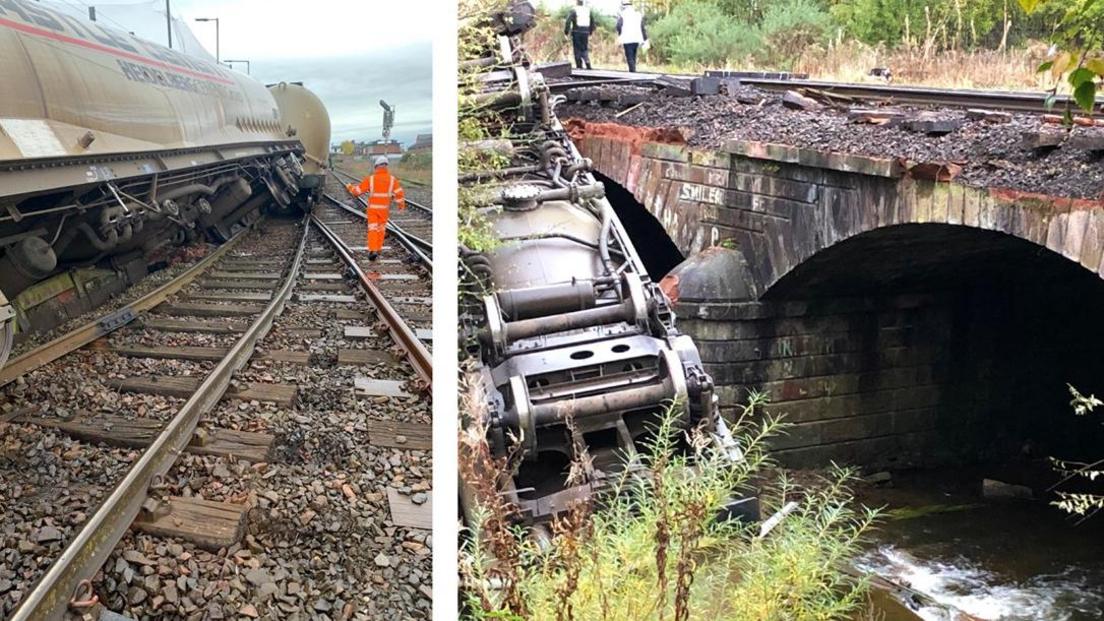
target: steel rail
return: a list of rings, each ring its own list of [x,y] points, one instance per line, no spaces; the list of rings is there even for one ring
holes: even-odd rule
[[[1064,95],[1055,97],[1052,107],[1047,107],[1048,94],[1044,92],[1006,91],[991,91],[967,89],[945,89],[921,86],[887,85],[875,85],[807,80],[780,80],[774,79],[740,78],[740,83],[769,90],[786,90],[809,89],[829,94],[866,100],[876,100],[890,103],[939,106],[958,108],[977,108],[1041,114],[1060,112],[1068,105],[1077,106],[1070,97]],[[1093,116],[1102,116],[1099,105],[1093,112]]]
[[[409,205],[427,214],[432,218],[433,209],[412,200],[406,198],[405,202]],[[357,182],[358,180],[351,174],[335,168],[331,169],[336,175],[344,179],[345,182]]]
[[[310,218],[304,220],[303,235],[284,284],[271,302],[171,420],[111,494],[96,511],[15,611],[10,621],[52,621],[62,619],[69,608],[69,603],[82,582],[92,578],[109,556],[139,513],[151,484],[168,472],[190,442],[200,418],[218,404],[224,395],[235,372],[248,362],[254,352],[257,344],[268,332],[290,297],[299,273],[310,228]]]
[[[415,255],[427,270],[432,274],[432,247],[431,243],[406,231],[398,225],[388,221],[388,228],[411,253]],[[345,204],[331,194],[323,193],[325,198],[336,206],[353,215],[362,219],[366,219],[366,215],[362,212]]]
[[[739,83],[773,91],[807,89],[868,101],[883,101],[888,103],[996,110],[1038,114],[1059,113],[1068,105],[1077,107],[1069,95],[1056,96],[1050,109],[1046,105],[1049,92],[976,90],[972,89],[949,89],[921,86],[852,83],[801,79],[779,79],[748,77],[738,77]],[[552,83],[549,87],[556,90],[605,84],[652,83],[664,76],[687,80],[704,76],[684,74],[636,74],[615,70],[572,70],[576,80]],[[1104,107],[1099,103],[1092,116],[1104,116]]]
[[[88,323],[65,334],[12,360],[0,370],[0,388],[33,371],[130,323],[141,313],[156,307],[168,298],[193,282],[236,246],[251,227],[247,227],[206,257],[172,280],[125,306]]]
[[[394,339],[406,353],[409,360],[419,376],[428,386],[432,386],[432,358],[429,352],[413,330],[401,317],[356,261],[354,255],[347,245],[332,229],[319,219],[317,215],[312,214],[311,218],[319,229],[356,276],[361,286],[388,326]]]

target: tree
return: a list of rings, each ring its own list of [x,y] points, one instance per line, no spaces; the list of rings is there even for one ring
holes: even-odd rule
[[[1055,32],[1056,42],[1062,47],[1054,58],[1040,65],[1038,72],[1048,72],[1056,79],[1055,94],[1063,78],[1070,85],[1076,104],[1088,113],[1093,111],[1100,82],[1104,77],[1104,57],[1101,53],[1101,48],[1104,43],[1104,0],[1018,0],[1022,8],[1029,14],[1044,9],[1061,10],[1061,19]]]

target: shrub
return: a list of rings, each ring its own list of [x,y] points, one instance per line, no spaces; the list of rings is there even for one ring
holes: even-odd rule
[[[827,42],[830,38],[833,26],[833,20],[831,16],[817,0],[786,0],[770,5],[765,11],[761,26],[761,30],[765,48],[776,62],[792,63],[796,59],[809,47]]]
[[[784,480],[760,496],[766,512],[796,500],[801,504],[764,537],[757,527],[719,518],[721,509],[734,492],[747,491],[766,463],[763,440],[780,427],[776,419],[758,417],[759,397],[754,397],[735,426],[746,460],[734,463],[714,447],[705,429],[681,430],[671,412],[664,416],[645,451],[626,459],[626,467],[596,505],[579,501],[553,524],[551,540],[542,547],[524,532],[507,528],[501,512],[508,511],[493,481],[508,475],[510,464],[489,459],[482,432],[469,429],[461,443],[461,472],[477,495],[487,499],[471,512],[470,536],[461,553],[467,619],[595,620],[600,621],[657,619],[727,621],[824,621],[848,619],[864,603],[865,581],[851,579],[840,569],[858,553],[861,537],[875,518],[875,512],[853,510],[847,471],[834,470],[817,490],[800,491]]]
[[[701,0],[692,0],[676,6],[671,12],[654,23],[649,29],[650,40],[660,61],[678,64],[724,64],[744,60],[760,51],[763,41],[757,28],[726,13],[714,3]]]

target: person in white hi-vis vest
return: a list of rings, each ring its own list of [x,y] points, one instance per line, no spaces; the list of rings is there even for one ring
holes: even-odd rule
[[[405,192],[397,178],[390,174],[388,166],[389,162],[387,156],[376,157],[374,173],[364,178],[359,185],[346,185],[347,190],[355,197],[368,193],[368,203],[366,212],[367,226],[367,246],[369,261],[375,261],[383,248],[391,202],[395,201],[401,210],[406,209]]]
[[[620,42],[624,49],[629,71],[636,72],[636,61],[638,50],[642,47],[646,50],[648,41],[644,16],[632,6],[631,0],[623,0],[617,23],[617,30]]]
[[[585,0],[576,0],[577,4],[568,14],[565,24],[564,34],[571,37],[576,68],[581,69],[592,69],[589,57],[589,39],[594,29],[593,11],[585,5]]]

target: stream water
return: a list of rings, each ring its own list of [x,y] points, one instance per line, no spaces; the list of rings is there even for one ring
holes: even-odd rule
[[[892,487],[862,490],[859,497],[870,506],[886,505],[889,511],[857,566],[928,596],[943,606],[914,606],[912,614],[883,605],[886,621],[921,618],[926,620],[1095,621],[1104,619],[1104,515],[1080,523],[1044,501],[989,501],[980,496],[982,472],[958,469],[939,472],[895,473]]]

